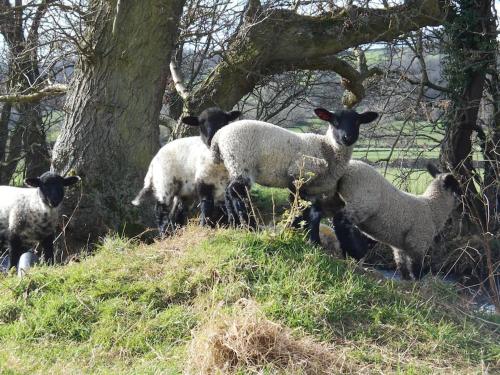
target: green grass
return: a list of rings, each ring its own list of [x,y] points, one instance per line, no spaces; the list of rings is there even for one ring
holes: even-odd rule
[[[183,236],[146,246],[116,237],[107,237],[94,256],[66,266],[35,268],[22,280],[12,276],[0,276],[0,373],[100,373],[104,374],[125,373],[182,373],[188,361],[186,351],[193,331],[221,306],[230,312],[241,297],[256,300],[267,318],[290,328],[299,336],[307,335],[333,346],[351,366],[373,373],[478,373],[487,365],[492,374],[500,362],[499,337],[482,326],[478,321],[451,308],[458,298],[454,291],[438,282],[411,284],[386,281],[358,272],[354,264],[332,259],[305,242],[302,235],[287,232],[279,234],[268,232],[254,234],[242,231],[224,230],[213,232],[190,227]]]

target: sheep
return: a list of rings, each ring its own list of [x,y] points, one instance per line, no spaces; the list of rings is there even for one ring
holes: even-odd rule
[[[342,175],[351,157],[353,145],[358,140],[360,124],[374,121],[379,115],[373,111],[360,114],[353,110],[344,110],[334,113],[318,107],[314,113],[321,119],[329,122],[329,129],[325,135],[307,133],[301,134],[264,122],[252,120],[240,120],[221,130],[214,136],[211,147],[214,163],[223,163],[229,174],[230,182],[226,191],[226,207],[231,220],[237,218],[253,227],[255,223],[248,216],[244,197],[246,197],[248,188],[255,182],[265,186],[287,188],[292,189],[294,180],[312,171],[313,176],[302,186],[300,192],[303,197],[313,202],[306,215],[309,219],[310,237],[312,242],[320,244],[319,231],[319,224],[321,217],[321,209],[314,197],[334,188]]]
[[[41,244],[46,262],[52,264],[54,260],[53,245],[55,229],[59,218],[59,208],[64,196],[64,187],[70,186],[81,180],[79,176],[62,177],[54,172],[46,172],[38,177],[28,178],[23,182],[32,188],[24,188],[8,186],[0,186],[0,231],[0,246],[9,245],[10,268],[17,267],[21,254],[37,243]]]
[[[215,107],[204,110],[199,116],[187,116],[181,120],[186,124],[200,127],[200,136],[183,138],[171,142],[162,147],[151,161],[144,182],[144,186],[131,203],[138,207],[151,192],[154,196],[156,201],[155,211],[158,228],[160,235],[167,234],[186,221],[185,212],[187,208],[199,199],[201,203],[201,224],[213,223],[213,217],[215,202],[224,202],[224,191],[228,181],[227,173],[224,167],[219,165],[213,165],[209,149],[213,136],[221,128],[241,115],[240,111],[225,112]]]
[[[430,163],[427,167],[428,171],[434,178],[422,195],[416,195],[404,192],[395,187],[372,167],[360,161],[351,160],[345,173],[338,183],[337,193],[346,205],[339,211],[364,233],[373,239],[386,244],[392,248],[395,261],[404,279],[416,279],[421,276],[421,268],[425,254],[431,245],[434,238],[443,227],[451,212],[458,204],[457,197],[461,195],[459,183],[450,173],[443,173]],[[337,236],[342,243],[342,234],[337,230]]]

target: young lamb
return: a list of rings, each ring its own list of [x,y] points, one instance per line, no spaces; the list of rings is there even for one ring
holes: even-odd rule
[[[248,217],[245,199],[249,187],[255,182],[266,186],[292,189],[294,180],[303,175],[307,180],[308,171],[314,174],[301,188],[301,195],[314,203],[307,213],[309,219],[310,237],[313,242],[319,243],[319,224],[321,216],[321,209],[315,197],[335,189],[338,179],[342,176],[352,154],[353,144],[358,140],[360,124],[373,122],[379,115],[373,111],[360,114],[353,110],[344,110],[333,113],[319,107],[314,111],[320,119],[330,122],[326,135],[306,133],[296,133],[269,123],[251,120],[243,120],[235,122],[230,126],[220,130],[213,138],[211,148],[215,163],[223,163],[228,171],[230,180],[226,193],[226,208],[231,219],[236,218],[253,226],[252,219]]]
[[[154,195],[156,202],[156,218],[159,230],[162,235],[171,231],[186,222],[185,213],[188,207],[199,200],[201,201],[201,224],[204,225],[210,221],[214,222],[213,217],[215,203],[224,202],[224,191],[228,181],[227,172],[223,166],[213,164],[210,151],[208,147],[217,131],[241,115],[240,111],[225,112],[218,108],[209,108],[201,113],[199,117],[193,116],[184,117],[182,121],[188,125],[200,127],[200,137],[187,137],[170,142],[161,148],[151,161],[144,182],[144,186],[132,202],[134,206],[139,206],[150,192]]]
[[[458,202],[457,196],[461,194],[459,183],[450,173],[442,173],[430,163],[427,168],[434,179],[422,195],[415,195],[401,191],[395,187],[372,167],[364,162],[351,160],[343,177],[338,182],[337,193],[345,204],[342,213],[364,233],[370,237],[391,247],[393,252],[396,263],[404,279],[415,279],[420,276],[423,259],[434,238],[442,228],[453,209],[457,206]],[[337,231],[337,236],[341,242],[342,233]]]
[[[10,268],[17,266],[21,254],[35,244],[39,242],[43,250],[45,260],[49,263],[53,263],[54,259],[53,248],[54,234],[59,217],[59,207],[64,197],[64,187],[75,184],[81,179],[77,176],[64,177],[52,172],[46,172],[39,177],[25,179],[25,183],[33,188],[22,188],[7,186],[0,186],[0,245],[2,249],[6,242],[9,246]]]

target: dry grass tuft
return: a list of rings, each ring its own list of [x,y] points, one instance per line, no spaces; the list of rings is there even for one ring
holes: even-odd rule
[[[313,374],[329,374],[349,371],[344,362],[345,356],[334,352],[332,348],[306,337],[296,338],[290,329],[266,319],[253,300],[240,299],[237,303],[234,313],[230,315],[219,311],[206,322],[201,328],[194,332],[193,339],[189,348],[188,368],[187,373],[205,374],[234,373],[242,370],[249,372],[260,373],[263,369],[288,373]]]
[[[180,228],[172,235],[156,241],[156,242],[153,246],[155,251],[178,252],[183,252],[198,245],[202,242],[214,236],[217,230],[206,227],[201,227],[193,223],[189,223],[187,226]],[[144,245],[145,248],[151,247],[148,245]]]

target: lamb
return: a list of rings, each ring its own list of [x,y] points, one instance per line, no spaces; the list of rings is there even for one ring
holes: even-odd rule
[[[37,243],[41,245],[45,259],[50,264],[54,262],[53,245],[55,231],[59,216],[59,208],[64,196],[64,187],[70,186],[80,181],[80,177],[76,176],[64,177],[52,172],[45,172],[40,177],[27,178],[24,183],[32,188],[23,188],[7,186],[0,186],[0,231],[0,247],[3,248],[7,242],[9,246],[10,268],[17,267],[21,254]]]
[[[235,122],[230,126],[220,130],[213,138],[211,148],[215,163],[223,163],[229,174],[230,182],[226,191],[226,208],[231,219],[237,218],[242,222],[255,226],[248,214],[247,206],[245,200],[248,188],[255,182],[270,187],[292,188],[294,180],[311,172],[313,176],[301,187],[300,193],[304,198],[314,203],[306,214],[309,218],[310,236],[313,242],[320,243],[319,232],[319,224],[321,216],[321,209],[315,197],[335,188],[338,180],[343,174],[352,154],[353,144],[358,140],[360,124],[373,122],[379,115],[373,111],[360,114],[353,110],[344,110],[332,113],[322,108],[316,108],[315,113],[321,119],[329,122],[329,128],[326,135],[306,133],[301,135],[269,123],[251,120],[243,120]]]
[[[345,204],[340,213],[345,216],[365,234],[377,241],[387,244],[392,248],[396,264],[404,279],[415,279],[421,275],[421,268],[425,254],[431,245],[434,238],[443,227],[451,212],[458,204],[457,196],[461,195],[460,185],[451,173],[441,173],[436,167],[430,164],[426,167],[434,179],[422,195],[415,195],[401,191],[395,187],[372,167],[365,162],[351,160],[344,175],[338,182],[337,192]],[[337,235],[340,242],[342,234],[337,230]]]
[[[214,223],[213,216],[215,203],[224,202],[224,191],[228,181],[227,173],[224,167],[219,165],[213,165],[209,148],[214,135],[221,128],[241,115],[240,111],[225,112],[218,108],[208,108],[198,116],[186,116],[181,121],[192,126],[200,126],[200,136],[183,138],[171,142],[162,147],[154,157],[151,162],[144,181],[144,186],[132,202],[134,206],[139,206],[149,194],[153,192],[156,202],[156,218],[159,231],[161,235],[167,234],[186,221],[185,212],[188,207],[200,199],[201,203],[201,224]]]

